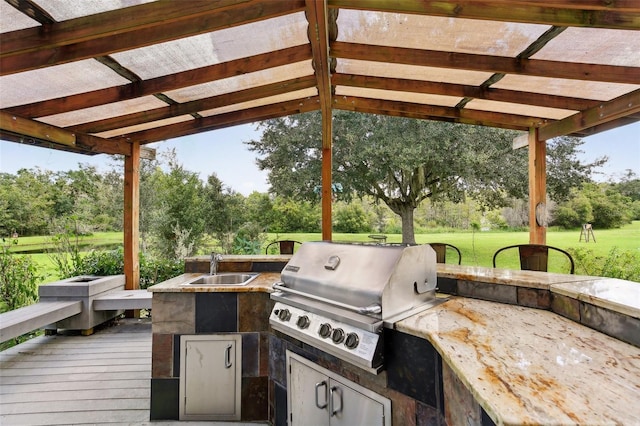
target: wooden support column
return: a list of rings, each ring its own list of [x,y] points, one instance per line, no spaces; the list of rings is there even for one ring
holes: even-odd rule
[[[322,213],[322,241],[332,241],[332,175],[332,147],[322,149],[322,169],[321,173],[322,183],[322,197],[321,201]],[[331,134],[331,125],[328,125],[329,138]],[[327,129],[323,129],[323,140],[324,138],[327,131]]]
[[[131,155],[125,157],[124,180],[124,255],[125,285],[125,290],[132,290],[139,289],[140,278],[139,261],[139,192],[140,176],[139,172],[140,168],[140,144],[135,142],[131,144]]]
[[[530,128],[528,137],[529,143],[529,215],[530,243],[535,244],[546,244],[547,211],[546,202],[546,141],[542,141],[538,140],[538,128]]]

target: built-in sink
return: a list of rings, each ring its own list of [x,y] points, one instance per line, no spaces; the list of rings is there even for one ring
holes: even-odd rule
[[[222,274],[204,275],[199,277],[192,281],[186,283],[183,285],[213,285],[211,286],[220,285],[239,285],[237,286],[246,285],[253,280],[260,274],[256,273],[220,273]]]

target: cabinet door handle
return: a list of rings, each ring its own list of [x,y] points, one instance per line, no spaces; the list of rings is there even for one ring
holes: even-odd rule
[[[338,387],[331,387],[329,400],[330,408],[329,406],[330,416],[332,417],[342,411],[343,408],[342,393]],[[339,398],[339,406],[336,410],[336,406],[334,402],[334,394],[337,394]]]
[[[327,381],[323,381],[315,384],[315,403],[317,408],[321,409],[325,409],[327,406]],[[324,387],[324,403],[320,405],[319,397],[319,393],[318,391],[320,387]]]
[[[231,353],[232,345],[230,344],[226,347],[225,354],[225,368],[229,368],[232,367],[231,357]]]

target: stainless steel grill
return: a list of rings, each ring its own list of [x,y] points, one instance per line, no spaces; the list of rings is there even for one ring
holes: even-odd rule
[[[270,317],[270,323],[273,328],[377,374],[384,367],[383,360],[382,330],[384,326],[391,328],[396,321],[433,306],[440,300],[435,297],[437,279],[435,251],[429,246],[363,245],[322,242],[304,243],[290,260],[281,273],[281,282],[274,284],[275,291],[271,296],[276,302]]]

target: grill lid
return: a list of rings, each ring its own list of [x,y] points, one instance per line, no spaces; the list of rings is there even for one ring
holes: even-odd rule
[[[326,304],[336,308],[379,319],[386,320],[417,308],[434,299],[437,280],[435,251],[428,245],[411,246],[387,245],[364,245],[323,242],[309,242],[301,245],[281,273],[282,286],[275,286],[277,290],[297,296],[297,305],[301,304],[300,299],[309,298],[308,303],[318,309],[318,305]]]

